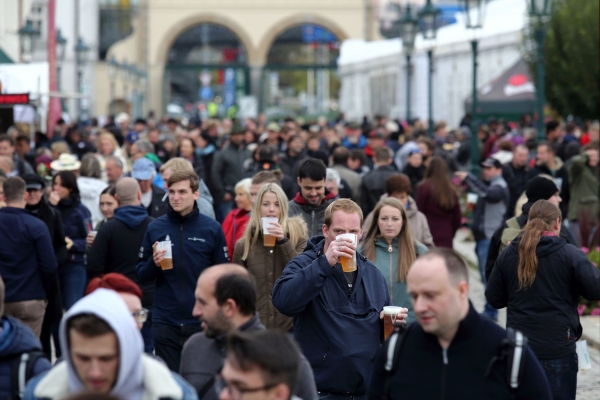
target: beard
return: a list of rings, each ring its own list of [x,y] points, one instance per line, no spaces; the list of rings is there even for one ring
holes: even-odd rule
[[[207,338],[215,338],[225,334],[231,331],[232,327],[231,323],[223,313],[220,309],[216,316],[211,320],[202,320],[202,324],[204,333]]]

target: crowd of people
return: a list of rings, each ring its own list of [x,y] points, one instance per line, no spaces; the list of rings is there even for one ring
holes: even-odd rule
[[[335,121],[258,120],[207,120],[183,126],[176,119],[131,119],[123,112],[100,128],[96,121],[71,126],[60,120],[51,136],[37,132],[34,140],[13,128],[0,137],[0,399],[84,399],[87,392],[109,399],[379,399],[420,398],[575,399],[578,372],[576,347],[582,333],[577,306],[580,297],[600,301],[600,273],[580,248],[600,245],[598,194],[599,123],[546,122],[546,141],[540,142],[525,118],[520,125],[491,119],[472,134],[467,123],[453,131],[441,121],[430,138],[420,121],[402,122],[379,117],[359,123],[346,121],[342,113]],[[485,311],[479,315],[469,300],[469,267],[452,246],[458,229],[472,230],[481,281],[486,287]],[[477,166],[471,165],[471,140],[479,144],[481,159]],[[498,309],[507,307],[507,331],[497,324]]]

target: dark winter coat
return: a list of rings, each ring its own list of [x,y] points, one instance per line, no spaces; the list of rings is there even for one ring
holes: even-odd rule
[[[87,266],[88,275],[91,278],[113,272],[120,273],[137,283],[136,268],[139,253],[148,225],[155,219],[148,216],[146,210],[143,206],[125,206],[115,209],[114,217],[103,224],[99,230],[91,248],[89,254]],[[143,292],[142,306],[152,306],[154,298],[154,282],[147,284],[139,284]]]
[[[432,194],[431,184],[428,180],[418,186],[416,198],[417,209],[426,216],[433,241],[437,247],[441,247],[452,248],[453,239],[457,230],[460,228],[462,215],[457,195],[455,195],[455,205],[453,209],[445,209],[440,206]]]
[[[10,399],[12,394],[11,379],[11,373],[14,359],[27,352],[42,351],[41,344],[33,332],[25,325],[21,321],[9,316],[3,316],[0,320],[0,399]],[[37,360],[33,367],[32,377],[49,370],[53,366],[47,359],[42,357]]]
[[[226,242],[220,225],[214,220],[199,213],[195,201],[193,211],[185,216],[181,216],[169,206],[167,214],[153,221],[149,224],[144,237],[136,270],[138,281],[144,285],[156,282],[153,315],[154,322],[177,326],[188,326],[200,324],[199,320],[191,315],[195,300],[194,294],[198,277],[203,270],[211,266],[229,262]],[[154,263],[152,245],[156,242],[164,241],[168,234],[172,244],[173,270],[163,270]]]
[[[502,340],[506,338],[505,330],[478,314],[470,303],[468,314],[460,323],[455,335],[447,349],[441,347],[436,336],[425,332],[419,324],[415,323],[406,331],[397,367],[391,378],[390,399],[416,400],[427,399],[461,400],[466,399],[494,399],[503,400],[512,398],[506,376],[506,361],[496,362],[486,378],[485,374],[492,358],[496,356]],[[523,374],[514,398],[518,400],[552,400],[545,373],[530,348],[524,354],[523,365]],[[378,352],[375,361],[369,389],[368,400],[381,400],[386,375],[384,368],[387,358],[389,340]]]
[[[303,152],[295,156],[290,155],[289,149],[280,155],[279,160],[279,164],[284,175],[290,177],[294,182],[298,176],[298,171],[300,163],[304,160],[308,158],[307,152]]]
[[[409,178],[411,182],[412,194],[416,196],[418,185],[424,178],[425,170],[426,169],[424,165],[422,165],[418,168],[416,168],[411,165],[407,163],[402,172]]]
[[[362,177],[361,190],[361,198],[360,205],[365,216],[373,210],[383,194],[385,193],[385,184],[388,177],[399,172],[389,165],[384,166],[381,166],[371,171]]]
[[[552,236],[543,236],[536,249],[538,268],[532,285],[528,288],[519,288],[518,271],[519,257],[518,248],[521,239],[515,239],[507,249],[501,253],[490,276],[485,294],[488,302],[495,308],[507,308],[507,326],[520,330],[529,340],[530,347],[539,359],[557,359],[575,353],[576,343],[582,333],[577,307],[580,296],[590,300],[600,300],[600,271],[595,268],[580,249],[566,242],[563,238]]]
[[[38,205],[34,206],[26,205],[26,210],[35,216],[36,216],[45,223],[49,231],[55,255],[59,266],[64,264],[67,254],[65,235],[63,229],[63,225],[59,214],[57,210],[50,206],[45,197],[42,197]]]
[[[161,188],[153,184],[151,185],[152,195],[152,200],[150,204],[146,209],[148,215],[153,218],[159,218],[167,213],[167,209],[168,199],[163,200],[165,196],[166,192]]]
[[[336,199],[336,195],[331,192],[326,191],[325,196],[319,206],[312,206],[302,197],[300,192],[297,193],[295,198],[289,202],[288,216],[292,217],[296,215],[302,215],[308,227],[308,236],[310,237],[320,235],[322,234],[322,227],[324,223],[324,214],[327,207]]]
[[[88,231],[92,230],[91,225],[92,223],[90,211],[81,203],[79,199],[67,198],[60,201],[56,207],[60,214],[63,225],[64,235],[73,241],[73,245],[67,252],[67,263],[75,263],[81,265],[85,264],[86,239]]]
[[[506,218],[509,218],[515,215],[515,208],[518,200],[525,190],[525,187],[528,181],[527,176],[527,171],[526,167],[516,168],[510,163],[503,167],[503,172],[502,176],[507,183],[509,188],[510,200],[506,214]]]
[[[362,394],[366,392],[374,356],[379,348],[382,327],[379,316],[383,307],[391,304],[386,282],[380,271],[363,256],[357,253],[357,277],[350,293],[348,284],[339,264],[334,267],[330,266],[323,252],[325,240],[322,235],[310,238],[304,252],[288,263],[282,275],[275,284],[272,298],[274,306],[283,314],[294,318],[294,337],[312,366],[318,391],[341,393]]]
[[[585,209],[589,211],[592,223],[596,224],[598,222],[599,206],[599,166],[591,167],[589,164],[589,158],[588,154],[584,153],[572,158],[568,169],[570,190],[573,198],[569,205],[568,212],[568,219],[574,221],[579,219],[579,212]]]
[[[251,152],[242,145],[240,146],[230,142],[228,146],[216,153],[212,168],[212,184],[215,191],[211,191],[214,197],[216,204],[220,204],[223,200],[224,195],[229,192],[234,198],[235,194],[234,187],[243,178],[244,170],[244,161],[251,157]]]
[[[550,170],[546,165],[540,164],[536,165],[528,171],[527,176],[528,181],[541,174],[549,175],[553,177],[558,189],[560,189],[560,196],[562,200],[560,204],[560,209],[563,216],[568,216],[570,197],[570,189],[568,172],[560,158],[555,157],[556,170]]]
[[[39,219],[23,209],[8,206],[0,209],[0,275],[4,281],[5,291],[5,303],[31,300],[46,299],[46,293],[51,290],[56,278],[57,265],[50,236],[46,225]]]
[[[466,177],[465,182],[469,185],[470,189],[476,193],[478,197],[473,214],[473,223],[472,230],[476,240],[490,239],[498,227],[502,225],[505,220],[506,211],[510,200],[510,196],[507,183],[501,176],[494,177],[489,182],[481,181],[471,174]]]

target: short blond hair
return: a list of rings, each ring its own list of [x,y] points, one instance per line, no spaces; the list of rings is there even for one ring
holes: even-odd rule
[[[159,172],[162,173],[170,168],[172,172],[183,171],[194,172],[194,169],[192,163],[185,159],[180,157],[175,157],[177,158],[172,158],[165,163],[160,168]]]
[[[332,222],[333,214],[337,211],[342,211],[349,214],[354,213],[358,213],[360,220],[360,226],[363,227],[363,216],[362,209],[353,201],[349,199],[342,198],[334,201],[329,205],[325,211],[324,216],[324,224],[329,228]]]

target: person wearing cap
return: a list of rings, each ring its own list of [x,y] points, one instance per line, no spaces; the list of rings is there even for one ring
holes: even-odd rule
[[[368,143],[365,149],[365,154],[367,157],[367,164],[371,171],[375,166],[375,151],[380,148],[386,148],[386,136],[383,130],[377,129],[379,130],[370,130],[368,137]]]
[[[263,143],[268,145],[272,147],[276,152],[278,154],[283,151],[285,144],[284,140],[279,135],[281,130],[280,126],[275,122],[271,122],[266,126],[267,135],[263,142]]]
[[[27,194],[25,181],[19,177],[10,177],[3,184],[4,196],[7,206],[0,209],[0,273],[6,285],[5,303],[4,314],[15,317],[30,327],[37,337],[40,336],[46,305],[46,297],[53,289],[53,282],[56,282],[57,264],[49,231],[41,220],[25,210]]]
[[[385,183],[388,177],[398,172],[390,164],[393,162],[391,152],[388,148],[383,147],[375,150],[374,155],[375,168],[362,177],[361,192],[361,200],[360,204],[364,214],[367,215],[373,210],[383,194],[385,193]]]
[[[62,265],[66,260],[67,252],[64,232],[60,214],[54,208],[50,206],[44,194],[45,190],[45,182],[43,178],[36,174],[26,174],[21,178],[25,179],[27,196],[25,209],[38,218],[46,225],[50,234],[55,255],[58,265]],[[47,293],[47,298],[48,302],[45,313],[40,338],[45,353],[49,358],[51,355],[51,346],[50,339],[53,327],[59,323],[62,316],[62,306],[60,298],[60,291],[55,277],[55,284],[54,289]],[[57,336],[54,343],[58,343]]]
[[[250,151],[245,147],[244,140],[244,130],[239,126],[235,126],[232,131],[229,143],[226,147],[217,152],[215,156],[211,172],[212,183],[214,187],[215,209],[217,216],[220,222],[233,209],[235,193],[235,186],[244,176],[244,162],[251,157]]]
[[[351,122],[346,125],[346,136],[341,144],[351,150],[358,149],[364,149],[367,145],[366,138],[362,134],[362,130],[360,125],[355,122]]]
[[[146,208],[147,212],[150,217],[157,218],[167,213],[167,203],[163,201],[165,194],[164,190],[152,183],[156,175],[155,164],[148,158],[143,157],[138,159],[133,163],[132,178],[136,179],[140,185],[142,193],[142,205]]]
[[[471,174],[463,171],[455,172],[456,176],[467,184],[471,190],[476,193],[478,197],[474,212],[474,218],[472,229],[476,242],[476,251],[482,283],[486,285],[486,279],[485,268],[488,257],[488,252],[494,232],[503,224],[510,200],[510,196],[508,185],[502,176],[502,165],[499,160],[489,157],[482,162],[481,165],[483,172],[483,182]],[[482,314],[493,320],[497,320],[497,310],[492,307],[486,302],[484,313]]]
[[[525,190],[525,194],[527,201],[522,207],[522,212],[519,216],[513,217],[505,221],[503,225],[496,230],[493,235],[491,240],[485,270],[487,280],[491,274],[496,260],[503,249],[509,245],[527,223],[531,207],[537,200],[547,200],[556,206],[560,208],[561,199],[559,190],[553,180],[548,176],[543,175],[534,178],[527,182]],[[566,240],[567,243],[577,246],[577,241],[571,230],[565,227],[563,221],[559,236]]]

